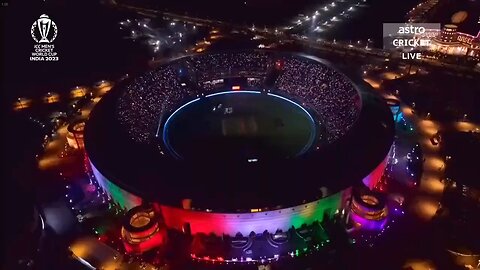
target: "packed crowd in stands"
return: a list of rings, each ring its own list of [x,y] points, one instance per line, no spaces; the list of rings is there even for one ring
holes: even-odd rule
[[[175,68],[171,66],[167,66],[148,73],[134,80],[126,89],[118,103],[117,112],[119,119],[126,127],[131,138],[135,141],[144,143],[149,142],[154,138],[158,124],[159,119],[164,111],[175,106],[185,98],[194,95],[194,91],[189,87],[182,86]]]
[[[216,87],[205,87],[205,82],[210,81],[224,77],[247,76],[258,78],[254,80],[249,80],[247,84],[261,88],[263,83],[263,79],[273,67],[274,60],[279,59],[270,53],[252,52],[206,54],[184,58],[141,76],[128,85],[118,102],[117,113],[120,121],[127,129],[131,138],[135,141],[145,143],[152,142],[157,131],[159,120],[164,113],[168,113],[187,99],[213,91]],[[359,94],[348,79],[328,66],[315,61],[296,56],[294,57],[283,57],[284,65],[275,83],[275,87],[291,96],[301,100],[317,112],[327,131],[327,140],[332,141],[339,137],[354,124],[359,112]]]
[[[353,85],[346,77],[327,66],[316,62],[296,57],[285,58],[283,71],[276,80],[276,88],[289,94],[290,95],[301,99],[318,113],[328,133],[327,140],[332,141],[341,136],[353,125],[358,116],[359,111],[358,104],[359,95]]]
[[[240,52],[236,53],[227,53],[205,54],[194,57],[189,57],[186,62],[189,69],[195,72],[198,82],[208,81],[214,79],[235,76],[247,76],[250,74],[255,74],[259,76],[265,76],[272,59],[269,54],[257,52]]]

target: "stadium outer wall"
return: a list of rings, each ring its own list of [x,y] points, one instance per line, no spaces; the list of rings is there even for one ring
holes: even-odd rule
[[[316,221],[321,222],[325,216],[331,216],[341,211],[346,207],[351,195],[351,187],[318,200],[292,207],[252,213],[223,213],[189,210],[181,209],[183,208],[156,204],[161,212],[164,221],[167,227],[182,231],[187,223],[192,234],[203,233],[207,234],[214,233],[218,235],[226,234],[229,235],[234,235],[239,232],[247,236],[251,231],[259,233],[266,230],[273,232],[280,230],[286,231],[292,227],[299,228],[304,224],[308,225]],[[100,186],[107,192],[110,197],[124,209],[130,209],[136,206],[141,205],[144,201],[141,197],[119,187],[105,177],[95,168],[94,164],[90,161],[93,172]],[[362,181],[367,187],[372,188],[379,181],[385,168],[387,157],[368,175]]]
[[[108,174],[109,170],[113,170],[115,165],[105,169],[98,162],[98,171],[93,162],[97,160],[92,150],[90,164],[94,174],[99,184],[115,202],[125,209],[129,209],[147,202],[155,203],[157,209],[161,210],[164,221],[167,227],[179,230],[183,230],[188,223],[189,230],[192,234],[201,233],[209,234],[209,233],[234,235],[239,232],[246,236],[252,231],[260,233],[266,230],[273,232],[279,229],[285,231],[293,227],[297,228],[305,224],[310,224],[316,221],[322,221],[324,217],[328,216],[347,208],[351,198],[351,188],[346,188],[333,194],[329,194],[321,199],[291,207],[252,213],[224,213],[200,211],[182,209],[180,200],[177,207],[158,204],[154,201],[146,201],[139,195],[148,193],[135,191],[134,182],[117,182],[113,174]],[[386,166],[388,155],[379,162],[377,158],[382,157],[385,149],[381,148],[382,152],[379,156],[375,156],[375,162],[369,163],[368,168],[376,167],[363,177],[368,172],[363,170],[352,179],[342,179],[346,180],[353,180],[357,183],[363,182],[368,188],[373,188],[380,179]],[[377,125],[367,125],[367,119],[371,119],[370,116],[375,116],[378,110],[382,113],[381,109],[375,110],[377,100],[368,92],[360,92],[360,98],[368,101],[372,104],[366,107],[359,118],[363,120],[366,129],[372,127],[376,130],[383,130]],[[376,132],[363,132],[359,135],[349,139],[354,141],[372,137],[370,136]],[[340,159],[344,162],[339,163],[348,171],[349,166],[349,162],[357,159]],[[362,148],[359,155],[353,155],[357,158],[362,158],[369,149]],[[90,146],[93,150],[107,141],[100,140],[97,145]],[[382,116],[373,120],[383,121]],[[96,125],[102,125],[101,121],[97,120]],[[113,177],[108,180],[105,175]],[[93,119],[96,120],[94,111]],[[376,141],[366,140],[371,143]],[[108,160],[107,156],[103,159]]]

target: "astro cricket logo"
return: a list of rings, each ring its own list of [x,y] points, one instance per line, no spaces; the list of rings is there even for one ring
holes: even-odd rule
[[[422,52],[428,50],[431,45],[432,38],[440,32],[440,23],[383,23],[383,41],[384,49],[393,51],[399,53],[402,60],[418,60],[422,59]]]
[[[36,44],[34,44],[32,53],[30,57],[30,61],[58,61],[59,59],[57,52],[54,51],[55,46],[52,42],[54,41],[58,33],[58,29],[54,21],[50,19],[48,15],[43,14],[32,24],[31,31],[31,35]]]
[[[55,22],[50,19],[48,15],[44,14],[43,14],[34,22],[31,28],[31,35],[35,42],[40,43],[50,43],[54,41],[57,36],[58,30],[56,25]]]

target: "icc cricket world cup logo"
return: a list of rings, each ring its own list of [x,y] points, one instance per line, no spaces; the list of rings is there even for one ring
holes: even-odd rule
[[[50,43],[54,41],[57,35],[58,31],[56,24],[50,19],[48,15],[44,14],[43,14],[34,22],[31,28],[31,35],[35,42],[40,43]]]

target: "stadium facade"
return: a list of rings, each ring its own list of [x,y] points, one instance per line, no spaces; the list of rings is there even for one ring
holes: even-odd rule
[[[116,85],[99,103],[92,112],[85,128],[85,147],[90,165],[97,181],[113,200],[126,210],[152,202],[166,227],[194,234],[229,235],[283,231],[315,223],[349,209],[352,199],[352,187],[359,185],[373,188],[383,175],[393,138],[393,117],[386,103],[365,85],[355,83],[325,61],[309,56],[286,53],[259,51],[243,51],[192,55],[173,60],[148,73]],[[315,139],[299,156],[263,156],[247,160],[244,155],[233,155],[226,158],[207,151],[190,158],[174,155],[164,139],[166,122],[178,109],[192,101],[207,102],[208,97],[216,93],[227,93],[237,91],[252,91],[259,95],[274,95],[301,107],[315,122]],[[282,126],[290,126],[289,122],[280,122]],[[191,151],[206,151],[201,147]]]

